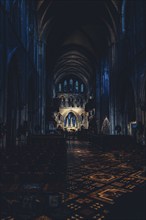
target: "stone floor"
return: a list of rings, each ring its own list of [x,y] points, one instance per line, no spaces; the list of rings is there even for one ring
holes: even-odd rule
[[[67,166],[66,173],[51,178],[44,183],[39,182],[20,184],[7,184],[7,186],[2,185],[2,207],[3,207],[1,220],[9,219],[26,220],[50,219],[53,220],[78,220],[82,219],[89,220],[93,219],[100,220],[108,219],[111,211],[118,202],[137,191],[145,186],[146,181],[145,170],[145,152],[138,149],[129,150],[127,149],[120,149],[104,151],[102,148],[94,147],[88,142],[75,140],[68,140],[67,161]],[[144,213],[141,217],[135,219],[137,220],[143,220]],[[144,201],[140,199],[139,205],[143,205]],[[130,220],[125,218],[121,220]]]

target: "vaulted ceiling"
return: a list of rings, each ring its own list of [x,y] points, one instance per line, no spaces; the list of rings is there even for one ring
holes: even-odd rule
[[[38,30],[40,39],[45,39],[47,46],[46,59],[50,61],[50,65],[47,70],[54,73],[56,77],[62,74],[62,75],[71,73],[71,74],[75,73],[81,77],[85,76],[88,80],[90,74],[91,77],[94,71],[94,67],[93,62],[96,62],[111,44],[115,42],[117,38],[119,21],[120,21],[121,9],[122,0],[86,0],[82,1],[78,0],[68,0],[64,1],[50,0],[38,0],[37,8],[38,24]]]

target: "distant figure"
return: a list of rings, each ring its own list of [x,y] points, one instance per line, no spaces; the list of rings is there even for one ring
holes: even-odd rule
[[[110,123],[107,117],[106,116],[103,122],[101,130],[102,134],[106,134],[106,135],[110,134]]]
[[[117,131],[117,135],[120,135],[121,131],[121,126],[120,125],[116,125],[115,128],[116,133]]]

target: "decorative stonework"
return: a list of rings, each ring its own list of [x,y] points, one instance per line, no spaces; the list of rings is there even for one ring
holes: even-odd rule
[[[57,96],[61,99],[59,111],[54,113],[55,120],[57,124],[57,128],[62,128],[63,130],[74,131],[80,130],[83,128],[87,129],[88,127],[88,114],[89,113],[85,112],[85,108],[86,100],[84,96],[79,94],[60,94]]]

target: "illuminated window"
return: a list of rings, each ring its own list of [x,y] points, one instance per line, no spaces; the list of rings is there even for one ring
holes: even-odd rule
[[[127,1],[123,0],[122,7],[122,33],[126,32],[125,31],[125,12],[126,2]]]
[[[74,80],[70,79],[69,84],[69,91],[72,92],[73,90],[73,81]]]
[[[65,119],[64,122],[64,126],[67,127],[76,127],[77,123],[76,122],[76,116],[71,112],[69,113],[68,114]]]
[[[81,84],[81,92],[84,92],[84,86],[85,85]]]
[[[64,92],[67,92],[67,80],[65,80],[64,83]]]
[[[62,87],[60,82],[58,88],[59,92],[61,92],[62,88],[60,87]]]
[[[78,92],[79,86],[79,84],[77,80],[75,83],[75,92]]]

